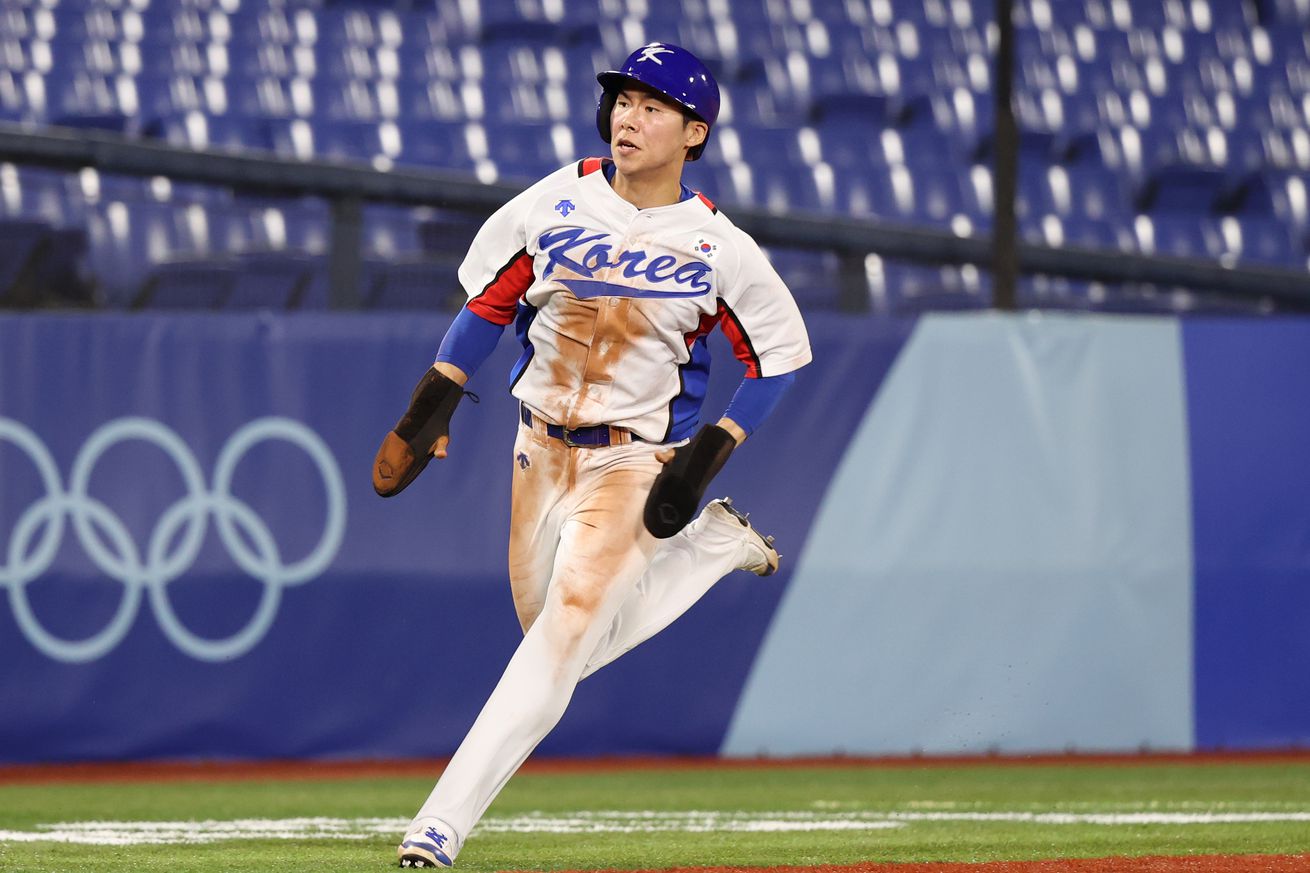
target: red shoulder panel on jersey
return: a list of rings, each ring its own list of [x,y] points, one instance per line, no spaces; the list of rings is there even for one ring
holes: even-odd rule
[[[706,197],[703,193],[696,191],[695,194],[713,213],[717,213],[717,208],[713,202]]]
[[[701,337],[708,335],[716,325],[721,324],[723,332],[733,346],[735,356],[746,366],[746,378],[760,378],[761,368],[758,356],[735,314],[721,299],[716,312],[711,315],[702,315],[697,328],[685,334],[684,338],[689,349]]]
[[[697,328],[685,334],[684,338],[688,349],[702,337],[707,336],[720,321],[725,311],[724,305],[720,302],[718,309],[714,314],[701,314]]]
[[[469,301],[468,308],[477,315],[494,324],[507,325],[513,322],[519,301],[534,279],[533,260],[524,247],[517,252],[496,274],[492,281],[487,284],[478,295]]]
[[[746,366],[746,378],[759,378],[761,374],[761,366],[759,358],[748,336],[736,315],[724,302],[720,300],[719,307],[723,332],[730,341],[733,347],[735,356]]]
[[[582,160],[579,164],[579,177],[585,176],[600,170],[603,165],[604,159],[600,157],[590,157]]]

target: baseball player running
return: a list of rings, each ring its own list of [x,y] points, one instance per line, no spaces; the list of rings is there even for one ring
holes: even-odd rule
[[[509,568],[513,599],[525,635],[483,709],[397,848],[401,867],[452,866],[465,840],[506,781],[561,718],[578,681],[665,628],[734,567],[766,575],[777,568],[778,553],[726,499],[713,501],[693,520],[705,490],[732,452],[765,419],[811,354],[806,330],[791,294],[755,244],[705,198],[680,184],[684,161],[699,158],[718,115],[720,90],[698,58],[676,45],[654,42],[635,51],[620,69],[599,73],[598,129],[611,154],[564,167],[524,191],[489,218],[474,240],[458,275],[470,298],[447,332],[433,366],[418,383],[406,414],[384,439],[374,466],[374,488],[384,497],[399,493],[434,458],[447,457],[450,421],[468,379],[486,359],[511,322],[524,350],[511,374],[511,392],[521,402],[513,481]],[[724,331],[747,372],[718,423],[697,427],[710,365],[705,336],[717,325]]]

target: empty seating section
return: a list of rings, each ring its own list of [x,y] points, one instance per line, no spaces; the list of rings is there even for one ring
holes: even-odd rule
[[[709,149],[686,177],[722,206],[842,214],[964,234],[991,229],[996,28],[992,0],[438,0],[400,4],[322,0],[0,0],[0,122],[110,129],[190,148],[260,150],[290,158],[355,161],[382,169],[408,164],[525,183],[581,156],[606,152],[595,131],[596,72],[647,40],[675,41],[700,54],[719,76],[725,103]],[[1100,248],[1305,269],[1310,248],[1310,0],[1017,0],[1014,106],[1020,125],[1019,223],[1023,238],[1048,245]],[[137,179],[0,164],[0,230],[5,256],[0,291],[19,301],[50,247],[83,256],[96,281],[64,271],[59,280],[63,300],[93,292],[104,306],[314,307],[326,305],[329,205]],[[477,222],[429,211],[370,206],[364,216],[365,305],[395,308],[449,306],[459,257]],[[875,309],[987,305],[991,281],[985,266],[941,267],[869,257],[864,267]],[[1112,289],[1049,277],[1031,277],[1020,288],[1025,300],[1052,306],[1165,309],[1206,305],[1206,300],[1171,289]],[[837,306],[840,263],[831,253],[775,250],[769,255],[807,308]]]

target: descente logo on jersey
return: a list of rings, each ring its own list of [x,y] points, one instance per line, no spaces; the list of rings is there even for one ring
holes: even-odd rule
[[[543,232],[538,239],[538,247],[548,255],[549,261],[543,272],[543,278],[549,278],[557,266],[576,274],[579,278],[559,279],[561,283],[580,299],[603,296],[658,298],[702,296],[711,292],[711,265],[696,259],[682,261],[671,255],[665,254],[652,257],[644,250],[629,250],[614,254],[614,237],[606,233],[590,233],[582,227],[566,227]],[[621,277],[630,280],[644,280],[648,285],[640,288],[594,278],[599,271],[622,267]]]

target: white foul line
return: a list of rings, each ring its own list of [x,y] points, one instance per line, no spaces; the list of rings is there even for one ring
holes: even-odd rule
[[[893,829],[924,822],[1023,823],[1041,825],[1082,825],[1119,826],[1310,822],[1310,811],[1063,812],[979,811],[875,811],[829,812],[789,811],[750,812],[693,811],[601,811],[552,814],[538,813],[485,819],[472,836],[495,833],[585,834],[590,833],[687,833],[847,831]],[[235,840],[362,840],[380,837],[397,838],[410,822],[404,818],[310,818],[183,821],[92,821],[37,824],[31,830],[0,830],[0,843],[45,841],[96,845],[193,844]]]

